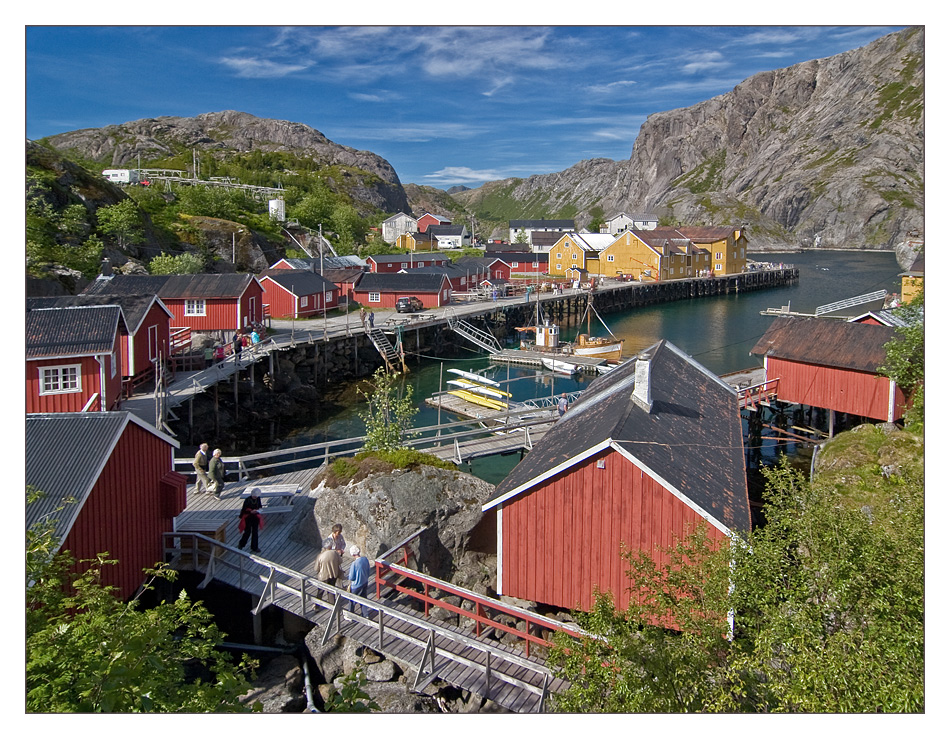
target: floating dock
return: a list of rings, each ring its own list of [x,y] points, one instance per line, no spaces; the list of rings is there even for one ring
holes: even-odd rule
[[[489,359],[492,363],[531,367],[545,370],[542,360],[544,357],[557,359],[574,364],[580,371],[590,373],[597,373],[597,367],[606,365],[607,359],[576,356],[557,352],[542,352],[530,350],[512,349],[505,349],[500,352],[492,354]]]

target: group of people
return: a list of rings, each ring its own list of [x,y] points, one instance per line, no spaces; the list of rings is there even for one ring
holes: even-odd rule
[[[247,347],[258,344],[261,340],[261,336],[256,327],[249,334],[235,332],[231,341],[232,348],[235,362],[239,361],[242,351]],[[209,368],[214,364],[223,361],[226,355],[226,342],[219,341],[212,344],[206,345],[203,351],[206,367]]]
[[[331,535],[322,541],[322,550],[316,561],[317,579],[335,587],[339,580],[344,578],[342,567],[342,555],[346,548],[341,524],[334,524],[331,530]],[[369,559],[361,553],[360,548],[354,544],[348,550],[353,559],[345,577],[349,584],[350,593],[366,598],[370,571]],[[363,616],[370,618],[374,614],[368,607],[362,606]],[[355,603],[350,601],[350,611],[356,612]]]
[[[194,459],[193,464],[197,477],[195,493],[199,494],[204,493],[213,495],[219,499],[224,488],[226,471],[221,449],[214,449],[209,458],[209,447],[208,443],[201,443]]]
[[[366,329],[368,320],[369,327],[372,328],[374,327],[375,314],[372,310],[367,314],[365,308],[361,306],[359,313],[361,322],[364,330]]]

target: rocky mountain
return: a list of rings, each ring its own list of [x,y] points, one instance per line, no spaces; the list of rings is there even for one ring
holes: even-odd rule
[[[752,76],[729,92],[693,106],[652,115],[643,123],[628,161],[585,160],[561,172],[490,183],[473,190],[455,193],[454,199],[471,209],[479,219],[506,218],[574,218],[580,226],[617,212],[655,211],[665,223],[748,223],[752,246],[811,245],[817,235],[824,247],[895,248],[911,230],[923,230],[923,108],[924,34],[922,28],[907,28],[856,50]]]
[[[231,110],[201,114],[192,118],[164,116],[97,128],[77,130],[49,137],[44,141],[66,156],[112,168],[135,167],[139,161],[144,166],[158,166],[155,162],[168,161],[171,168],[174,159],[186,163],[190,170],[193,149],[202,160],[222,160],[236,153],[285,153],[308,160],[319,166],[335,168],[333,189],[347,192],[364,214],[376,210],[387,212],[408,211],[409,205],[397,174],[389,162],[372,152],[358,150],[335,143],[316,130],[301,123],[261,118],[245,113]]]

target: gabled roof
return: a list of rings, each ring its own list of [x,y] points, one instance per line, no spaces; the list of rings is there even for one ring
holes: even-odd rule
[[[241,296],[252,282],[257,280],[254,275],[241,273],[219,274],[202,273],[190,275],[113,275],[109,277],[99,276],[84,290],[84,294],[123,295],[150,293],[158,295],[161,299],[192,299],[237,298]]]
[[[751,526],[740,415],[735,390],[669,342],[661,341],[640,354],[640,358],[649,360],[649,385],[652,404],[648,409],[632,397],[637,384],[637,359],[632,359],[594,381],[551,431],[535,442],[532,450],[497,487],[493,499],[482,507],[485,511],[531,489],[609,447],[617,451],[720,529],[747,533]]]
[[[538,262],[539,264],[549,262],[549,254],[546,252],[533,252],[527,251],[523,252],[517,251],[492,251],[492,256],[503,261],[509,265],[513,262],[521,264]]]
[[[179,443],[126,410],[113,412],[26,414],[26,466],[25,483],[45,493],[42,498],[26,507],[26,528],[42,520],[56,519],[55,536],[60,545],[65,539],[115,447],[129,423],[133,423],[154,434],[173,447],[178,448]],[[75,502],[64,502],[71,497]],[[62,505],[64,510],[55,512]]]
[[[353,267],[348,268],[324,270],[324,277],[336,284],[347,282],[356,282],[364,272],[363,268]]]
[[[60,357],[76,357],[112,353],[117,331],[127,332],[121,308],[116,305],[100,306],[82,306],[28,310],[26,314],[25,334],[27,359],[38,359]]]
[[[467,277],[470,272],[459,266],[450,262],[444,265],[436,265],[421,267],[415,267],[400,271],[409,274],[443,274],[452,279],[456,278]]]
[[[372,260],[378,265],[385,264],[389,265],[397,263],[410,262],[414,262],[422,260],[428,261],[434,259],[449,261],[447,257],[443,254],[438,252],[420,252],[422,253],[404,254],[372,255],[367,257],[367,261]]]
[[[605,220],[610,221],[615,220],[622,217],[626,217],[632,221],[654,221],[658,222],[659,218],[655,214],[649,213],[633,213],[629,214],[622,212],[620,212]]]
[[[157,304],[170,317],[174,316],[154,293],[136,295],[83,295],[27,298],[27,310],[76,306],[91,306],[116,305],[120,307],[129,330],[133,334],[137,333],[153,304]]]
[[[390,293],[395,292],[438,293],[449,279],[442,273],[431,273],[412,270],[402,273],[365,273],[357,284],[355,289],[361,292],[370,292]]]
[[[598,253],[602,251],[608,246],[616,241],[616,237],[607,233],[586,233],[570,232],[572,233],[563,234],[558,241],[566,238],[570,239],[577,245],[586,251]]]
[[[861,322],[863,319],[870,318],[882,325],[893,327],[904,327],[908,325],[907,321],[902,318],[890,310],[878,310],[874,311],[868,311],[861,315],[848,319],[848,322],[854,323]]]
[[[383,221],[383,223],[388,223],[392,221],[395,221],[401,218],[405,218],[410,220],[416,223],[418,219],[410,215],[403,212],[399,212],[388,218]]]
[[[458,225],[431,225],[426,228],[426,233],[438,236],[464,235],[467,231],[466,227],[463,223]]]
[[[705,243],[709,243],[726,239],[733,237],[738,228],[731,226],[681,226],[675,229],[685,237],[690,239],[695,242]]]
[[[439,222],[449,224],[447,223],[451,223],[451,219],[449,219],[441,215],[426,212],[417,220],[421,220],[427,216],[431,218],[437,219]]]
[[[365,267],[367,262],[355,255],[345,255],[343,256],[324,256],[322,265],[325,273],[329,269],[339,269],[353,267]],[[322,261],[318,258],[284,258],[283,260],[287,265],[293,269],[307,269],[313,271],[319,271]]]
[[[286,269],[268,270],[260,276],[262,284],[268,280],[294,295],[300,296],[326,292],[336,289],[335,284],[319,274],[308,270]]]
[[[924,254],[918,254],[909,270],[907,272],[899,273],[903,276],[924,276]]]
[[[775,319],[750,352],[751,355],[774,357],[804,363],[875,373],[885,362],[884,344],[896,337],[892,327],[871,324],[851,323],[829,318],[795,317],[780,317]]]
[[[493,255],[494,256],[478,257],[471,256],[461,257],[453,262],[455,265],[462,268],[477,269],[485,270],[497,262],[500,262],[507,266],[507,262],[499,256]]]

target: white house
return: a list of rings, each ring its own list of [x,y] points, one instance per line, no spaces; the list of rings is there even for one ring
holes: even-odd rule
[[[605,224],[600,227],[600,232],[616,235],[630,229],[645,230],[654,230],[658,225],[659,220],[656,215],[649,213],[640,213],[626,214],[621,212],[606,220]]]
[[[388,243],[395,243],[400,236],[406,233],[416,232],[418,220],[413,217],[402,212],[400,212],[387,219],[381,224],[382,232],[382,239]]]

